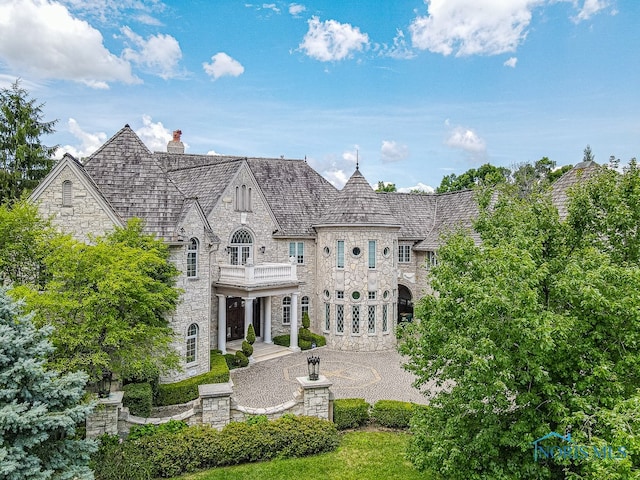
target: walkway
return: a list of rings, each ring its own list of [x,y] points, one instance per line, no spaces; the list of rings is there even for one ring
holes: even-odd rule
[[[334,383],[331,389],[336,398],[362,398],[372,404],[381,399],[409,401],[419,403],[426,403],[426,397],[411,385],[415,377],[401,367],[403,358],[395,351],[371,352],[347,352],[330,350],[327,346],[310,351],[301,352],[252,364],[248,368],[231,370],[231,378],[234,384],[234,397],[240,405],[251,407],[265,407],[274,406],[292,399],[293,395],[299,387],[296,377],[307,376],[307,357],[312,355],[320,357],[320,374],[325,376]]]

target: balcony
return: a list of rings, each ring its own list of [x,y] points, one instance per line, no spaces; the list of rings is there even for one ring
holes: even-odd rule
[[[296,265],[288,263],[265,263],[257,265],[239,265],[219,264],[219,276],[216,283],[244,287],[257,287],[284,284],[298,283]]]

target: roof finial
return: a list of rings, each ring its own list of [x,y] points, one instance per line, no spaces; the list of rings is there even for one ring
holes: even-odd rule
[[[359,151],[360,150],[356,149],[356,170],[359,170]]]

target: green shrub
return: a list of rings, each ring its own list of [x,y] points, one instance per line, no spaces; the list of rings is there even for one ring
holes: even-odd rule
[[[153,477],[152,472],[154,470],[150,460],[144,456],[142,452],[132,444],[127,442],[121,444],[117,435],[103,435],[99,440],[99,445],[98,449],[91,457],[90,467],[94,472],[95,480],[151,480]]]
[[[244,367],[248,366],[249,362],[249,361],[246,355],[241,351],[237,351],[235,355],[237,359],[238,365],[240,367]]]
[[[178,420],[169,420],[168,422],[160,424],[153,424],[135,425],[131,427],[128,435],[127,440],[135,440],[135,439],[153,435],[160,433],[175,433],[187,427],[188,426],[186,422]]]
[[[382,426],[392,428],[400,428],[405,429],[409,428],[411,418],[419,405],[413,403],[391,400],[380,400],[374,404],[371,413],[371,419],[376,423]]]
[[[305,329],[309,329],[310,327],[310,320],[308,312],[305,311],[302,315],[302,327]]]
[[[299,334],[298,341],[298,346],[303,350],[308,350],[312,348],[312,343],[316,343],[316,347],[325,346],[326,344],[326,340],[324,336],[310,332],[311,331],[306,330],[303,335]],[[273,343],[277,345],[288,347],[290,344],[290,335],[281,335],[273,337]],[[300,331],[304,331],[301,328]]]
[[[268,423],[268,418],[266,415],[260,414],[258,415],[249,415],[245,418],[245,422],[251,425],[258,424],[264,424]]]
[[[123,406],[128,407],[131,414],[147,418],[151,415],[151,413],[153,402],[153,392],[151,386],[148,382],[143,383],[132,383],[128,384],[123,387],[124,394],[123,399]]]
[[[160,431],[134,439],[127,439],[124,443],[110,442],[96,458],[95,464],[102,462],[96,475],[97,480],[140,478],[171,477],[205,468],[279,458],[298,457],[335,450],[339,443],[338,431],[333,423],[313,417],[299,417],[287,415],[275,421],[265,421],[261,415],[259,421],[230,423],[222,431],[206,426],[195,426],[183,428],[176,432]],[[145,476],[126,476],[140,464]],[[116,472],[115,475],[105,476],[101,472]],[[137,472],[131,472],[132,475],[142,475]]]
[[[242,342],[242,351],[246,357],[250,357],[253,353],[254,350],[252,345],[247,341],[246,340]]]
[[[223,356],[227,365],[229,369],[234,369],[239,367],[240,366],[238,357],[235,356],[235,354],[228,353]]]
[[[333,420],[338,430],[342,430],[352,428],[356,428],[361,426],[368,422],[370,405],[363,398],[353,398],[349,399],[335,399],[333,405]]]
[[[246,340],[249,344],[253,345],[254,344],[256,339],[255,330],[253,324],[250,324],[247,331]]]
[[[299,339],[301,339],[311,341],[312,332],[307,328],[303,328],[305,327],[299,329],[299,334],[298,332]]]
[[[226,359],[220,352],[219,350],[212,350],[210,356],[210,372],[214,373],[221,378],[228,377],[229,373],[229,368],[227,364]],[[217,383],[222,383],[221,381]]]
[[[199,394],[198,389],[198,385],[229,382],[229,373],[228,369],[222,367],[215,370],[179,382],[167,384],[160,384],[158,387],[158,395],[156,401],[156,406],[162,406],[186,403],[197,398]]]

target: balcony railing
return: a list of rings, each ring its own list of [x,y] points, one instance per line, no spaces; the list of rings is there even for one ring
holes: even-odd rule
[[[257,265],[236,265],[220,264],[218,283],[245,286],[256,286],[290,282],[297,282],[297,273],[295,264],[283,263],[266,263]]]

